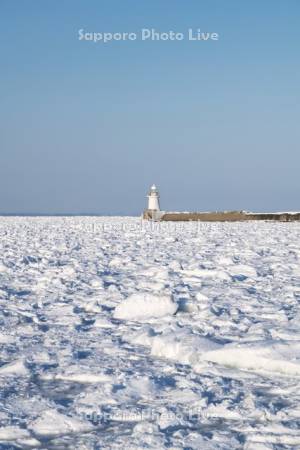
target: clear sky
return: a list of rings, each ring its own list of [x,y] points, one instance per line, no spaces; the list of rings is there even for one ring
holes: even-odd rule
[[[160,188],[162,208],[169,210],[300,210],[300,124],[300,0],[150,0],[146,1],[136,0],[0,0],[0,45],[0,211],[8,213],[64,213],[139,214],[146,205],[146,192],[153,182]],[[219,40],[207,42],[175,41],[130,41],[103,43],[79,41],[78,30],[97,32],[139,32],[143,28],[154,28],[163,32],[171,30],[186,33],[189,28],[219,33]]]

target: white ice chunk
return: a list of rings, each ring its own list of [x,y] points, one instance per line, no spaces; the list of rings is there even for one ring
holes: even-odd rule
[[[78,419],[66,416],[60,413],[55,410],[47,410],[42,413],[42,415],[35,420],[30,423],[28,429],[32,431],[37,437],[46,438],[54,438],[62,435],[86,432],[92,430],[93,426],[87,422],[84,422]]]
[[[28,375],[29,371],[28,370],[25,366],[23,360],[19,360],[6,364],[1,367],[0,368],[0,377],[3,376],[24,376]]]
[[[171,296],[167,295],[155,295],[143,292],[143,293],[133,294],[126,299],[118,305],[115,309],[114,314],[114,318],[125,320],[140,320],[152,318],[157,318],[173,314],[177,311],[177,305],[172,300]]]

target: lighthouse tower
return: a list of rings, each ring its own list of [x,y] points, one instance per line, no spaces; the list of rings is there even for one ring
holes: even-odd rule
[[[148,207],[144,212],[142,216],[144,219],[148,220],[152,220],[156,221],[161,219],[165,212],[160,210],[160,206],[159,199],[160,198],[158,190],[155,185],[152,185],[149,192],[147,196],[148,198]]]
[[[165,215],[165,211],[161,211],[159,203],[159,193],[157,187],[153,184],[150,189],[148,196],[147,194],[148,200],[148,207],[143,213],[142,218],[148,220],[161,220],[161,218]]]
[[[160,212],[159,197],[159,193],[155,185],[153,184],[151,187],[151,188],[147,197],[148,197],[148,210]]]

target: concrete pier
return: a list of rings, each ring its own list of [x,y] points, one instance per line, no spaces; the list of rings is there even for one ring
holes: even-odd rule
[[[300,212],[294,213],[287,212],[279,213],[250,213],[242,211],[210,212],[165,212],[159,217],[150,210],[145,210],[143,214],[143,218],[149,220],[172,221],[192,221],[215,222],[226,222],[249,221],[272,221],[285,222],[300,221]]]

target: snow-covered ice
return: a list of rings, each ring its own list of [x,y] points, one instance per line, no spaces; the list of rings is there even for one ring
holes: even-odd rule
[[[0,449],[150,449],[217,449],[276,450],[300,448],[300,224],[263,222],[221,223],[148,223],[137,218],[31,217],[1,217],[0,226]]]
[[[173,302],[170,296],[162,295],[152,295],[144,291],[143,293],[133,294],[117,305],[114,311],[114,318],[126,320],[132,320],[137,321],[147,319],[163,317],[163,316],[173,314],[177,311],[178,307],[175,302]]]

